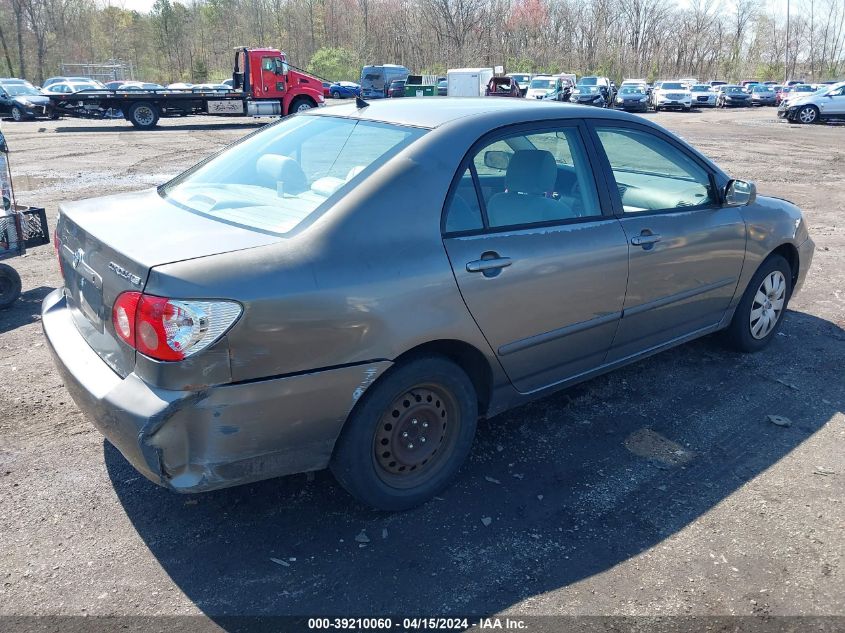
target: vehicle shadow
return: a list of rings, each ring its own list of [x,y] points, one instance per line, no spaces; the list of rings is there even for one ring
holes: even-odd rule
[[[8,308],[0,310],[0,333],[10,331],[34,322],[40,319],[41,305],[43,299],[55,288],[45,286],[41,286],[36,288],[22,292],[18,300]]]
[[[122,133],[132,131],[136,131],[140,133],[146,132],[165,133],[169,131],[206,131],[210,129],[217,130],[245,130],[256,129],[268,124],[267,120],[254,122],[224,123],[214,123],[212,127],[207,123],[176,124],[168,125],[165,118],[162,123],[152,130],[139,130],[130,123],[125,121],[115,124],[108,123],[104,121],[102,125],[80,126],[76,127],[64,126],[58,126],[53,130],[58,133],[80,133],[103,132]]]
[[[799,446],[845,407],[845,391],[840,374],[845,348],[845,332],[837,325],[806,314],[790,312],[782,332],[765,352],[749,356],[726,351],[715,338],[703,339],[480,423],[473,454],[454,487],[423,507],[401,514],[379,514],[356,505],[327,473],[300,475],[186,498],[166,491],[138,476],[112,446],[104,442],[105,464],[118,496],[139,535],[181,591],[220,626],[231,629],[229,615],[404,615],[493,614],[529,597],[558,589],[617,565],[675,534]],[[776,426],[766,419],[771,413],[791,419],[791,427]]]

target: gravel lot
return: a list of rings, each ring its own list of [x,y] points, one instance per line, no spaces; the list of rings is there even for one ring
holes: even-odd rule
[[[755,180],[761,194],[788,198],[803,207],[818,250],[804,290],[792,303],[782,331],[768,350],[754,356],[730,353],[712,336],[481,423],[474,451],[456,486],[425,507],[399,515],[376,514],[354,504],[326,473],[296,476],[190,497],[171,494],[140,477],[79,413],[55,372],[38,323],[41,299],[60,282],[52,246],[38,248],[12,263],[23,276],[24,296],[14,308],[0,313],[0,615],[202,615],[209,626],[229,628],[222,616],[248,614],[423,616],[440,614],[585,615],[845,615],[845,538],[845,176],[845,126],[792,126],[777,120],[774,109],[647,115],[693,143],[735,176]],[[163,121],[160,130],[138,133],[127,124],[68,120],[4,124],[19,203],[46,206],[53,228],[58,202],[147,187],[161,182],[259,126],[198,117]],[[766,421],[769,413],[788,417],[793,425],[783,428]]]

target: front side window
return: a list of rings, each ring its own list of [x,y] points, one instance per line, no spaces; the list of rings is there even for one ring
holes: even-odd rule
[[[562,129],[514,134],[488,143],[477,152],[472,160],[486,215],[486,227],[495,228],[572,220],[600,216],[601,211],[592,170],[577,129],[572,126]],[[460,211],[455,210],[457,193],[448,212],[446,226],[447,230],[460,230],[458,220],[452,220],[452,212],[462,217],[471,217],[460,202]],[[475,194],[469,186],[471,172],[467,171],[461,180],[458,189],[470,196]]]
[[[690,156],[674,145],[650,132],[626,128],[598,127],[597,134],[611,167],[622,202],[624,213],[634,213],[674,209],[712,204],[717,200],[713,194],[709,173]]]
[[[294,116],[282,120],[245,139],[210,160],[195,167],[160,188],[160,193],[166,198],[191,211],[232,224],[280,235],[287,233],[324,206],[335,193],[345,191],[361,182],[366,175],[423,135],[426,130],[404,126],[326,116]]]

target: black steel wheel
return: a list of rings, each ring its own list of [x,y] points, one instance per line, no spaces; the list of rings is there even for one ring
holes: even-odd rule
[[[336,445],[330,468],[344,488],[360,501],[380,510],[399,511],[411,508],[425,502],[449,485],[468,455],[475,432],[477,417],[477,397],[472,382],[462,369],[447,359],[438,357],[423,357],[404,362],[388,370],[364,395],[348,419]]]
[[[18,299],[21,293],[22,285],[21,278],[15,269],[8,265],[4,264],[0,264],[0,309],[8,308]]]

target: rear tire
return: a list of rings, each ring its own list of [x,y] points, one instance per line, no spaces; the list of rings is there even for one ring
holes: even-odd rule
[[[336,99],[340,99],[340,93],[336,91],[332,91],[331,94],[332,98]]]
[[[468,456],[475,432],[478,413],[477,398],[472,382],[461,368],[443,357],[420,357],[392,367],[375,385],[369,388],[348,419],[336,444],[330,467],[338,482],[356,499],[379,510],[400,511],[409,509],[428,501],[449,485]]]
[[[792,290],[792,271],[788,262],[781,255],[771,254],[760,266],[748,285],[737,307],[731,322],[726,332],[727,340],[731,347],[742,352],[755,352],[761,350],[768,345],[780,329]]]
[[[9,307],[20,297],[22,286],[21,278],[15,269],[5,264],[0,264],[0,309],[4,309]]]
[[[137,102],[130,105],[126,113],[126,117],[137,129],[151,129],[155,127],[159,121],[160,115],[158,107],[154,103]]]

